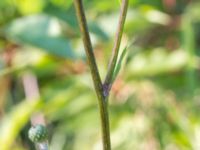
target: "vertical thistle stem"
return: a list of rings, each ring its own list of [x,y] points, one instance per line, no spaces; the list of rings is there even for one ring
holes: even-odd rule
[[[110,134],[109,123],[109,115],[108,111],[106,98],[104,95],[104,91],[100,77],[96,62],[89,34],[87,23],[84,11],[82,0],[74,0],[74,3],[78,20],[79,25],[81,32],[82,37],[84,45],[88,63],[90,68],[96,93],[98,98],[99,107],[101,120],[102,133],[103,143],[103,149],[106,150],[111,150]]]
[[[110,63],[107,74],[104,84],[102,84],[95,58],[91,42],[89,33],[83,5],[82,0],[74,0],[75,10],[76,8],[76,14],[78,19],[78,23],[80,28],[83,41],[87,58],[88,63],[91,71],[93,81],[95,89],[98,99],[100,113],[101,119],[102,134],[103,142],[103,149],[106,150],[111,150],[111,149],[109,122],[108,101],[109,93],[112,83],[112,78],[116,64],[118,56],[119,49],[121,41],[123,30],[127,12],[129,0],[122,0],[122,4],[120,14],[119,25],[118,25],[116,37],[113,50],[113,53],[110,60]]]

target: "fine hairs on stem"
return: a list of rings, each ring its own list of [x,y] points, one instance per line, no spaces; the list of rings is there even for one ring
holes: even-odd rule
[[[122,0],[119,22],[117,30],[116,38],[115,40],[111,58],[110,61],[107,74],[104,83],[102,83],[98,69],[96,62],[95,56],[94,55],[90,37],[88,29],[87,22],[84,9],[82,0],[74,0],[74,4],[79,25],[83,41],[86,54],[92,77],[95,89],[97,95],[100,113],[101,123],[102,132],[103,148],[105,150],[111,150],[110,134],[109,123],[108,102],[109,92],[111,88],[112,84],[112,79],[116,65],[122,36],[125,21],[128,8],[128,4],[129,0]]]

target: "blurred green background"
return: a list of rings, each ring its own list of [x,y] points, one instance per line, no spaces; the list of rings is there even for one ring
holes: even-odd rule
[[[34,150],[34,146],[27,137],[27,132],[30,125],[30,119],[33,113],[40,111],[44,114],[49,132],[50,146],[52,150],[101,150],[101,130],[97,101],[90,75],[89,69],[85,60],[85,54],[77,23],[72,0],[0,0],[0,150]],[[113,150],[200,150],[200,83],[199,79],[200,59],[200,2],[193,0],[130,0],[130,4],[121,47],[121,51],[127,46],[127,52],[121,66],[120,72],[112,89],[109,104],[112,147]],[[102,79],[104,79],[112,48],[118,20],[120,4],[119,0],[83,0],[95,54]],[[26,88],[23,83],[28,73],[37,80],[40,93],[40,100],[27,101],[30,97],[25,96]],[[30,87],[35,86],[30,83]]]

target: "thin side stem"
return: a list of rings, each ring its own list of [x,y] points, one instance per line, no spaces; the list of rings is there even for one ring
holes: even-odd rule
[[[102,132],[103,144],[103,149],[106,150],[111,150],[110,136],[109,121],[109,113],[108,113],[106,97],[104,96],[104,92],[102,84],[94,55],[92,46],[89,34],[88,29],[87,23],[84,11],[82,0],[74,0],[74,3],[79,24],[82,36],[87,58],[91,72],[95,89],[98,99],[100,113],[101,121]]]
[[[121,8],[119,21],[114,43],[114,46],[112,51],[112,55],[110,60],[107,74],[105,79],[104,84],[105,89],[107,89],[106,96],[108,96],[110,89],[112,85],[112,79],[116,65],[118,57],[119,50],[121,42],[124,26],[127,13],[129,0],[122,0],[122,4]]]

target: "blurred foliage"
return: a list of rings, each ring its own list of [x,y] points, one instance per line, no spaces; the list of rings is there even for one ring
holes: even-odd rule
[[[42,111],[48,125],[50,146],[52,150],[101,150],[101,138],[99,114],[96,96],[94,92],[89,70],[86,61],[72,0],[34,0],[0,0],[0,150],[31,150],[35,148],[27,136],[27,129],[30,125],[29,121],[34,112]],[[113,150],[199,150],[200,128],[199,108],[200,100],[199,68],[200,30],[200,3],[196,0],[130,0],[130,4],[119,59],[114,78],[116,78],[110,98],[110,113],[111,135]],[[116,0],[84,0],[88,23],[95,54],[102,78],[104,78],[110,56],[119,13],[120,1]],[[41,100],[30,102],[25,100],[23,81],[24,74],[28,71],[35,75],[38,81]]]

